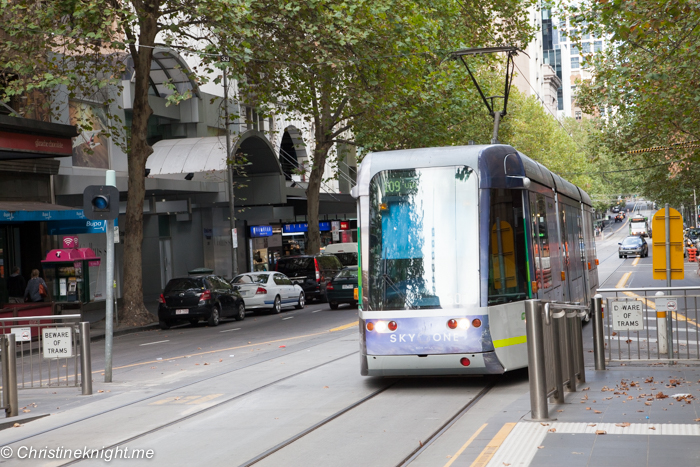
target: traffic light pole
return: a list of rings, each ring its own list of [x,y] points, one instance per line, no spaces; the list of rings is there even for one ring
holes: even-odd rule
[[[105,369],[104,374],[106,383],[112,382],[112,365],[113,331],[113,301],[114,263],[114,219],[106,220],[106,297],[105,336]],[[107,170],[106,175],[106,185],[111,186],[116,186],[116,176],[114,170]]]
[[[224,110],[226,138],[227,170],[227,181],[229,197],[229,213],[230,227],[232,246],[231,252],[232,258],[232,278],[238,274],[237,241],[235,218],[235,196],[233,184],[233,162],[231,152],[231,137],[229,129],[228,94],[227,67],[224,67],[223,72],[224,100]]]

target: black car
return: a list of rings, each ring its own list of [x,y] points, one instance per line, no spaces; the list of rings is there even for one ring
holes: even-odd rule
[[[356,307],[358,298],[355,294],[358,287],[358,266],[351,266],[343,269],[333,278],[326,288],[327,298],[331,309],[337,309],[340,303],[348,303],[352,307]]]
[[[316,300],[326,301],[326,286],[339,271],[344,268],[338,258],[332,255],[303,255],[305,256],[283,257],[278,260],[276,266],[276,270],[286,275],[292,282],[301,286],[304,291],[307,300],[318,299]]]
[[[169,281],[160,297],[160,303],[158,311],[160,329],[168,329],[178,321],[189,321],[193,326],[203,319],[207,321],[210,326],[217,326],[222,318],[231,317],[239,321],[245,319],[245,307],[244,302],[239,293],[224,279],[215,275],[175,278]]]

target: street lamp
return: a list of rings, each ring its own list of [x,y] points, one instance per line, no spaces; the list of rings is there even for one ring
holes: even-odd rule
[[[232,246],[231,252],[232,266],[232,278],[238,274],[237,245],[237,233],[235,223],[235,202],[233,186],[233,168],[231,162],[231,141],[229,127],[228,96],[227,65],[224,65],[223,72],[224,97],[225,103],[224,107],[225,121],[227,177],[227,183],[229,195],[229,216]],[[230,56],[222,55],[220,59],[221,63],[226,63],[230,62]]]

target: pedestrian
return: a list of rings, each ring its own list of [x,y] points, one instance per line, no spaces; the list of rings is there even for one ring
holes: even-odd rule
[[[31,275],[31,277],[27,285],[24,295],[25,302],[43,302],[48,296],[48,288],[44,280],[39,275],[39,269],[33,269]]]
[[[26,289],[26,281],[20,273],[20,269],[17,265],[12,269],[12,273],[8,279],[7,282],[9,298],[9,303],[21,303],[23,299],[24,293]]]

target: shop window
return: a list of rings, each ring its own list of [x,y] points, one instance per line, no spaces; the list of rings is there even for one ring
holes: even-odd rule
[[[524,229],[522,199],[522,191],[495,189],[490,191],[490,212],[489,261],[489,273],[488,304],[496,304],[527,299],[527,261],[524,242],[525,236]]]

